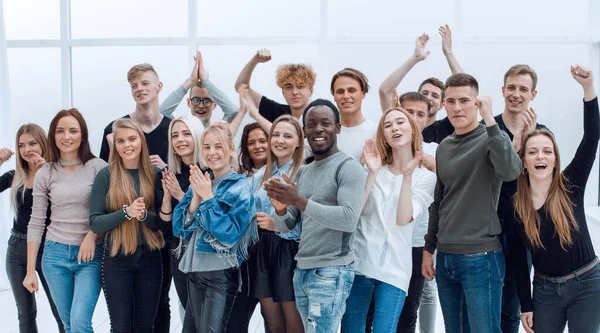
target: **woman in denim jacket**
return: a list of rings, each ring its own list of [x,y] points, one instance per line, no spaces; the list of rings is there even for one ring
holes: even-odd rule
[[[212,177],[207,173],[203,174],[197,166],[190,166],[190,188],[175,209],[173,219],[173,233],[189,241],[189,245],[183,255],[179,267],[188,277],[188,300],[185,313],[190,313],[199,332],[224,332],[240,283],[239,265],[246,259],[248,247],[257,237],[253,194],[245,176],[235,173],[232,168],[234,152],[233,136],[227,128],[219,124],[215,124],[206,129],[202,137],[202,157],[213,173]]]

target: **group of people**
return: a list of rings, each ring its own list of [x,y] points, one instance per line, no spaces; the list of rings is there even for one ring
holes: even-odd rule
[[[15,169],[0,176],[0,191],[11,189],[11,203],[15,214],[5,265],[17,306],[20,332],[37,332],[35,292],[43,285],[60,332],[93,332],[91,320],[101,289],[106,299],[112,332],[169,332],[171,313],[168,294],[173,280],[181,306],[182,332],[247,332],[249,321],[259,302],[266,332],[336,332],[341,324],[342,332],[415,332],[418,319],[421,332],[434,332],[438,295],[447,332],[518,332],[520,321],[527,332],[560,332],[599,333],[600,318],[594,308],[600,301],[600,270],[587,227],[583,197],[600,139],[600,114],[591,70],[578,65],[570,67],[573,78],[583,89],[583,138],[572,161],[562,172],[558,147],[552,132],[539,123],[530,102],[536,97],[537,74],[529,65],[513,65],[504,76],[502,91],[506,108],[494,117],[491,98],[479,95],[478,81],[462,69],[453,52],[450,27],[441,26],[442,49],[453,74],[444,82],[436,78],[425,79],[415,92],[396,93],[396,88],[408,72],[428,56],[426,33],[417,38],[414,53],[379,86],[382,115],[378,122],[366,120],[361,105],[370,88],[367,77],[355,68],[343,68],[330,79],[333,101],[311,98],[317,74],[307,64],[283,64],[277,68],[276,82],[287,104],[281,104],[259,93],[249,82],[257,65],[272,59],[268,49],[257,50],[235,81],[239,107],[211,82],[198,51],[191,76],[159,105],[162,84],[151,64],[134,65],[126,75],[136,104],[135,111],[110,123],[104,130],[99,158],[91,152],[86,121],[77,108],[59,111],[46,132],[36,124],[22,125],[16,133]],[[173,119],[173,111],[185,98],[191,113]],[[256,121],[244,126],[237,150],[234,137],[248,113]],[[0,149],[0,165],[11,158],[13,150]],[[211,119],[217,105],[223,110],[223,120]],[[436,113],[444,107],[448,116],[436,121]]]

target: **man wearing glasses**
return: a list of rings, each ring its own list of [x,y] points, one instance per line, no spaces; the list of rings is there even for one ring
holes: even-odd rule
[[[200,119],[205,127],[210,126],[211,116],[213,111],[218,104],[223,112],[223,121],[231,122],[237,113],[239,109],[224,93],[213,84],[207,76],[203,63],[202,57],[200,52],[194,57],[195,63],[192,73],[189,78],[185,80],[183,84],[170,94],[164,102],[160,106],[160,113],[165,116],[171,118],[175,110],[187,93],[188,89],[192,88],[187,99],[187,103],[192,115]]]

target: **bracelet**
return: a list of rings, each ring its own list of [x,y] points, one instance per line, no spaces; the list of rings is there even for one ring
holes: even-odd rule
[[[123,205],[123,209],[122,209],[125,215],[125,217],[127,220],[131,220],[132,218],[127,212],[126,210],[128,206],[129,205]]]
[[[148,215],[148,211],[146,210],[144,210],[144,217],[141,219],[138,220],[141,222],[145,221]]]
[[[160,209],[159,212],[164,215],[170,215],[174,212],[173,211],[166,213],[161,210],[163,209]]]

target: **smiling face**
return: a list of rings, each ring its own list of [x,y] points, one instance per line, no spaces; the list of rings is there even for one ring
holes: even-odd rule
[[[202,155],[207,165],[213,172],[214,177],[217,177],[223,174],[231,168],[231,160],[233,152],[232,147],[227,147],[217,135],[212,131],[206,131],[202,141]]]
[[[162,88],[162,84],[159,79],[154,73],[150,71],[146,71],[138,75],[131,80],[130,84],[131,92],[136,104],[141,105],[146,105],[152,102],[158,101],[158,95]]]
[[[438,87],[429,83],[425,83],[421,88],[419,92],[420,93],[427,97],[430,102],[432,106],[429,112],[429,116],[435,116],[438,111],[442,108],[442,90]]]
[[[249,132],[248,136],[247,145],[248,150],[250,158],[254,163],[255,166],[261,166],[265,164],[267,160],[268,140],[267,136],[264,131],[260,128],[256,128]]]
[[[529,103],[534,100],[537,93],[537,91],[532,89],[533,85],[533,80],[531,76],[527,74],[522,75],[513,75],[507,77],[505,84],[502,88],[502,92],[505,102],[505,110],[515,113],[522,113],[529,107]]]
[[[338,151],[336,143],[338,133],[340,133],[341,125],[336,123],[336,118],[333,110],[326,106],[322,105],[313,106],[305,115],[304,124],[304,132],[315,157],[322,158],[328,157]]]
[[[177,121],[172,125],[171,136],[171,140],[173,147],[174,152],[181,157],[188,157],[193,156],[195,148],[195,144],[194,139],[190,130],[186,124],[182,121]]]
[[[272,135],[270,141],[271,150],[278,160],[283,160],[286,162],[292,159],[294,152],[298,148],[300,144],[299,140],[299,136],[295,128],[290,122],[280,121],[273,130]]]
[[[367,96],[361,89],[360,82],[348,76],[339,76],[335,81],[333,85],[334,95],[334,100],[342,115],[355,113],[361,111],[362,100]]]
[[[43,150],[41,144],[36,140],[34,136],[28,133],[24,133],[19,136],[18,142],[19,154],[24,161],[28,163],[32,162],[34,158],[43,154]]]
[[[190,96],[187,101],[192,115],[205,122],[209,122],[213,111],[216,107],[216,103],[214,103],[214,99],[212,97],[205,88],[197,86],[193,86],[191,92]]]
[[[527,171],[530,178],[534,178],[538,180],[546,180],[552,177],[556,164],[556,153],[553,141],[548,136],[541,134],[532,136],[528,139],[525,146],[524,167]]]
[[[411,126],[407,117],[404,113],[396,110],[387,113],[383,124],[384,132],[384,138],[387,143],[392,149],[410,146],[412,142],[413,135]]]
[[[476,99],[477,95],[474,88],[467,86],[460,86],[458,87],[452,86],[447,88],[446,93],[445,108],[449,119],[456,131],[456,134],[465,134],[477,127],[477,114]]]
[[[56,144],[62,156],[66,154],[77,154],[82,142],[82,137],[81,128],[79,123],[75,117],[71,116],[65,116],[60,119],[57,124],[56,130],[54,134]]]
[[[139,134],[136,130],[129,128],[118,128],[114,134],[115,149],[119,155],[123,162],[126,168],[137,168],[142,147],[141,139]]]

